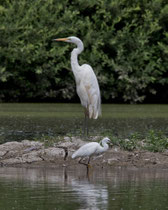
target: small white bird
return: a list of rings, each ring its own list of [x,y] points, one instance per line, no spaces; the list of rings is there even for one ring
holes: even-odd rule
[[[100,143],[95,142],[91,142],[86,144],[82,146],[76,151],[72,154],[72,158],[74,159],[80,157],[82,158],[79,161],[80,164],[83,164],[87,166],[87,167],[91,166],[88,164],[90,163],[90,159],[93,156],[97,156],[105,152],[109,149],[109,147],[108,143],[112,142],[111,141],[108,137],[105,137],[104,139],[100,141]],[[83,158],[85,158],[86,157],[90,158],[88,160],[88,163],[81,162]]]
[[[76,83],[76,89],[82,105],[85,109],[85,118],[84,131],[84,135],[86,132],[88,136],[88,131],[87,118],[97,119],[101,114],[101,99],[99,85],[95,74],[91,66],[87,64],[79,65],[78,60],[78,55],[83,51],[84,47],[83,43],[79,38],[72,36],[71,37],[65,38],[54,39],[54,41],[62,41],[76,44],[77,46],[71,53],[71,65],[72,71],[74,75]]]

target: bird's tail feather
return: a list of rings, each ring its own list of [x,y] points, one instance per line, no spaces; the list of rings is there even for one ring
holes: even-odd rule
[[[99,115],[100,117],[101,113],[101,106],[99,105],[98,107],[90,105],[89,108],[89,118],[92,119],[90,118],[97,119],[98,117]]]
[[[72,155],[72,159],[74,159],[76,157],[76,153],[74,152]]]

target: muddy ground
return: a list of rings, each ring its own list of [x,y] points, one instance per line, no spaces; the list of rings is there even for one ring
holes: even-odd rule
[[[58,143],[51,147],[46,147],[43,143],[35,141],[24,140],[21,142],[9,142],[0,145],[0,166],[3,167],[13,166],[22,167],[85,167],[78,164],[78,160],[73,160],[71,157],[72,153],[81,146],[87,143],[80,139],[72,137],[65,137],[64,140]],[[92,158],[91,163],[92,167],[125,167],[148,168],[153,168],[168,169],[168,150],[162,153],[154,153],[147,151],[138,150],[129,152],[130,151],[125,151],[116,146],[111,147],[106,153],[101,156],[96,158]],[[68,150],[68,155],[65,161],[65,154],[67,155]]]

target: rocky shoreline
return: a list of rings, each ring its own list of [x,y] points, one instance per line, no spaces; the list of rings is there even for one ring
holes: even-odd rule
[[[18,142],[14,141],[5,143],[0,145],[0,166],[3,167],[13,166],[22,167],[67,167],[78,166],[79,168],[78,160],[72,160],[71,156],[73,152],[81,146],[87,142],[80,139],[73,137],[64,137],[64,140],[54,144],[52,147],[46,147],[44,143],[36,141],[22,140],[24,141]],[[125,167],[148,168],[157,168],[168,169],[168,150],[162,153],[153,153],[148,151],[140,150],[131,151],[131,152],[120,149],[117,145],[112,147],[106,153],[101,156],[91,160],[91,165],[94,167]]]

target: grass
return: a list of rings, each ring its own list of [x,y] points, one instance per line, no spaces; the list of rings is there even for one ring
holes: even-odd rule
[[[161,131],[159,131],[149,130],[144,137],[142,134],[138,133],[137,132],[132,134],[127,138],[120,138],[113,136],[110,133],[106,135],[109,136],[112,141],[113,144],[118,146],[123,149],[128,151],[139,150],[145,150],[153,152],[162,152],[168,149],[168,139],[166,135]]]
[[[21,117],[25,116],[34,117],[57,117],[62,118],[83,117],[83,109],[81,105],[79,104],[73,104],[65,103],[67,104],[57,103],[58,104],[52,103],[1,103],[0,106],[0,117],[7,116],[5,117],[10,116]],[[103,104],[102,107],[102,117],[103,119],[116,118],[168,118],[168,105],[152,104],[141,105],[121,104]]]
[[[93,120],[89,122],[90,136],[109,136],[112,140],[113,144],[117,145],[126,150],[144,149],[155,152],[161,152],[168,148],[168,141],[166,136],[168,132],[167,123],[168,125],[168,105],[157,105],[159,104],[151,105],[132,105],[110,104],[102,104],[102,117],[97,120]],[[0,116],[1,120],[0,125],[0,141],[2,142],[16,140],[22,140],[23,138],[41,140],[39,141],[44,141],[46,146],[50,146],[65,136],[78,136],[82,134],[83,120],[83,107],[79,104],[43,103],[0,103]]]
[[[137,132],[132,134],[127,138],[119,138],[115,136],[114,137],[111,133],[107,133],[97,139],[101,140],[104,137],[108,136],[111,140],[113,145],[114,145],[118,146],[124,150],[129,151],[140,150],[144,150],[152,152],[164,152],[167,148],[168,150],[168,138],[160,131],[157,132],[153,130],[149,130],[149,131],[145,137],[138,133]],[[49,147],[54,146],[54,144],[60,142],[58,141],[63,141],[64,137],[60,136],[56,137],[43,136],[39,139],[35,138],[34,140],[36,141],[40,141],[44,143],[45,147]],[[91,138],[88,137],[87,141],[91,141]],[[73,136],[69,135],[70,139]]]

